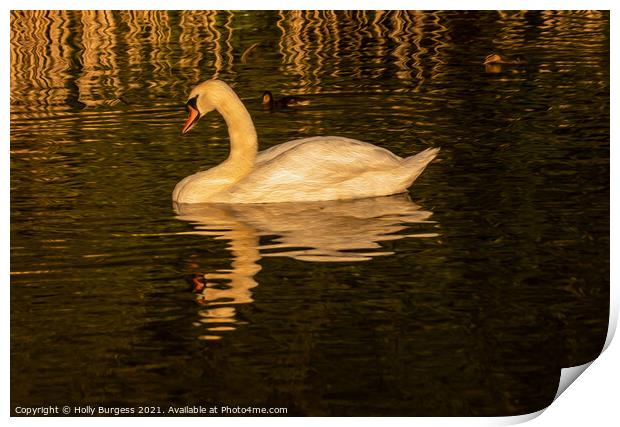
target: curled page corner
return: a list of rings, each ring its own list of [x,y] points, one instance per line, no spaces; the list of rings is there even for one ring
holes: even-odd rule
[[[583,373],[594,361],[591,361],[584,364],[572,367],[564,368],[561,369],[560,380],[559,379],[558,389],[551,404],[537,411],[531,413],[520,415],[504,417],[497,420],[498,422],[494,425],[514,425],[524,423],[533,419],[539,416]]]
[[[596,360],[596,358],[591,361],[580,365],[561,369],[561,374],[556,394],[553,400],[554,401]],[[614,302],[613,297],[611,300],[607,334],[605,342],[601,350],[601,354],[606,350],[614,337],[617,324],[618,306]]]
[[[594,360],[584,364],[576,366],[561,369],[561,374],[556,394],[553,400],[555,401],[579,376],[592,364]]]
[[[617,297],[616,291],[613,286],[610,289],[610,309],[608,325],[608,329],[606,339],[601,353],[607,349],[611,342],[615,334],[615,331],[617,326],[620,301]]]
[[[511,416],[503,417],[496,419],[498,421],[493,425],[514,425],[524,423],[529,421],[537,417],[545,411],[546,407],[539,410],[531,413],[520,415]]]
[[[504,417],[497,419],[495,425],[514,425],[524,423],[537,417],[543,413],[569,386],[596,360],[596,358],[591,361],[577,366],[562,368],[557,391],[550,405],[537,411],[531,413],[520,415]],[[606,340],[601,352],[601,354],[607,349],[615,333],[617,321],[617,307],[610,307],[610,319],[608,325],[608,330]]]
[[[591,361],[580,365],[561,369],[561,374],[557,392],[553,400],[554,401],[596,360],[596,358]],[[606,339],[600,354],[602,354],[609,346],[615,334],[618,317],[618,301],[613,294],[613,289],[610,289],[610,309],[607,334]]]

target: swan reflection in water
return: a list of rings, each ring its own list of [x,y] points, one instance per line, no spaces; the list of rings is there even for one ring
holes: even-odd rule
[[[253,277],[262,269],[258,262],[262,257],[284,256],[307,262],[353,262],[366,261],[377,256],[385,256],[393,253],[382,248],[380,242],[403,239],[408,237],[427,238],[439,236],[435,232],[410,232],[411,224],[425,224],[433,231],[435,222],[429,220],[433,212],[423,210],[411,201],[407,193],[375,198],[319,202],[255,204],[188,204],[175,206],[178,219],[190,222],[194,225],[194,230],[188,233],[213,237],[219,240],[227,240],[232,257],[231,268],[195,275],[191,281],[198,296],[196,300],[206,308],[200,311],[200,323],[205,324],[209,332],[199,338],[210,340],[221,338],[220,332],[233,329],[240,323],[236,318],[235,306],[253,302],[251,289],[259,285]],[[260,236],[269,236],[270,243],[260,244]]]

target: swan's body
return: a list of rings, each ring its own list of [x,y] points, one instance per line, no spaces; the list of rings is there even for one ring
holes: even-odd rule
[[[293,140],[257,153],[257,136],[250,116],[240,100],[229,86],[219,80],[210,80],[199,85],[192,90],[188,104],[190,115],[182,133],[189,131],[201,116],[214,109],[218,110],[225,119],[229,129],[231,149],[228,159],[214,168],[188,176],[177,184],[173,193],[173,200],[178,203],[260,203],[316,201],[363,198],[395,194],[404,192],[437,154],[439,149],[434,148],[428,149],[414,156],[403,159],[384,149],[365,142],[339,137],[317,137]]]

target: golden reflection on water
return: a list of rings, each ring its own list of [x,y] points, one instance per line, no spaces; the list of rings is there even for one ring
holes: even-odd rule
[[[80,95],[78,99],[82,104],[90,107],[99,105],[107,100],[118,98],[121,94],[122,86],[118,76],[120,71],[117,55],[111,55],[107,52],[115,52],[117,48],[116,22],[112,13],[108,11],[87,10],[82,12],[81,18],[83,51],[82,52],[82,74],[76,79]],[[93,93],[87,89],[94,85],[101,84],[102,78],[106,78],[106,84],[102,85],[106,92],[103,100],[95,98]],[[105,77],[101,74],[101,70],[106,70]]]
[[[452,60],[446,54],[446,48],[451,47],[454,28],[459,25],[447,13],[406,11],[280,11],[269,21],[265,14],[230,11],[87,11],[12,11],[11,16],[11,98],[13,107],[28,103],[47,108],[65,106],[73,99],[87,107],[107,105],[131,89],[145,85],[153,95],[167,85],[183,84],[183,88],[202,79],[235,75],[245,63],[252,64],[252,58],[270,55],[273,45],[280,58],[280,72],[289,75],[291,90],[303,93],[318,93],[326,90],[322,85],[326,76],[335,77],[350,75],[359,78],[369,63],[373,64],[369,71],[374,78],[380,78],[392,67],[398,79],[411,83],[417,90],[429,79],[441,78],[444,66]],[[606,30],[602,12],[592,11],[582,12],[583,21],[576,19],[573,11],[542,11],[541,38],[536,44],[544,49],[545,43],[564,44],[567,49],[574,48],[570,40],[588,32],[593,61],[598,50],[604,57]],[[531,26],[524,11],[490,12],[499,29],[489,49],[508,52],[528,46],[526,28]],[[253,43],[258,43],[253,55],[244,57],[243,52]],[[262,43],[253,38],[246,42],[248,36],[264,39]],[[275,44],[268,38],[272,35],[276,37]]]
[[[190,233],[228,241],[232,259],[231,268],[203,274],[202,281],[204,285],[198,296],[198,301],[206,307],[201,311],[199,323],[206,324],[207,333],[201,339],[218,339],[222,336],[213,333],[233,329],[238,322],[235,317],[236,306],[253,302],[252,289],[258,285],[254,277],[261,269],[258,263],[262,257],[288,257],[305,262],[362,262],[380,256],[392,255],[394,252],[384,250],[380,243],[407,238],[437,238],[435,222],[429,220],[433,212],[423,210],[409,199],[408,195],[402,195],[345,201],[298,203],[219,205],[206,204],[184,205],[177,207],[178,219],[191,222],[196,230]],[[413,232],[409,229],[416,224],[423,227],[424,231]],[[260,237],[269,238],[270,243],[260,243]]]

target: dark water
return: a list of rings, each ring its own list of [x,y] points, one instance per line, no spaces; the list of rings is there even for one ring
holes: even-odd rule
[[[60,405],[139,406],[227,405],[285,407],[295,415],[514,415],[535,411],[549,404],[556,391],[561,367],[583,364],[597,356],[606,336],[609,300],[609,16],[608,12],[446,13],[303,12],[13,12],[11,20],[11,406]],[[252,114],[263,148],[303,136],[337,135],[366,140],[405,156],[434,145],[442,152],[404,196],[342,203],[197,209],[177,217],[170,203],[173,186],[183,177],[221,162],[228,155],[226,124],[212,112],[187,137],[178,136],[186,114],[182,106],[192,85],[214,76],[232,84]],[[277,94],[305,95],[312,103],[299,110],[271,112],[260,107],[260,94],[267,89]],[[482,60],[493,51],[522,62],[485,67]]]

